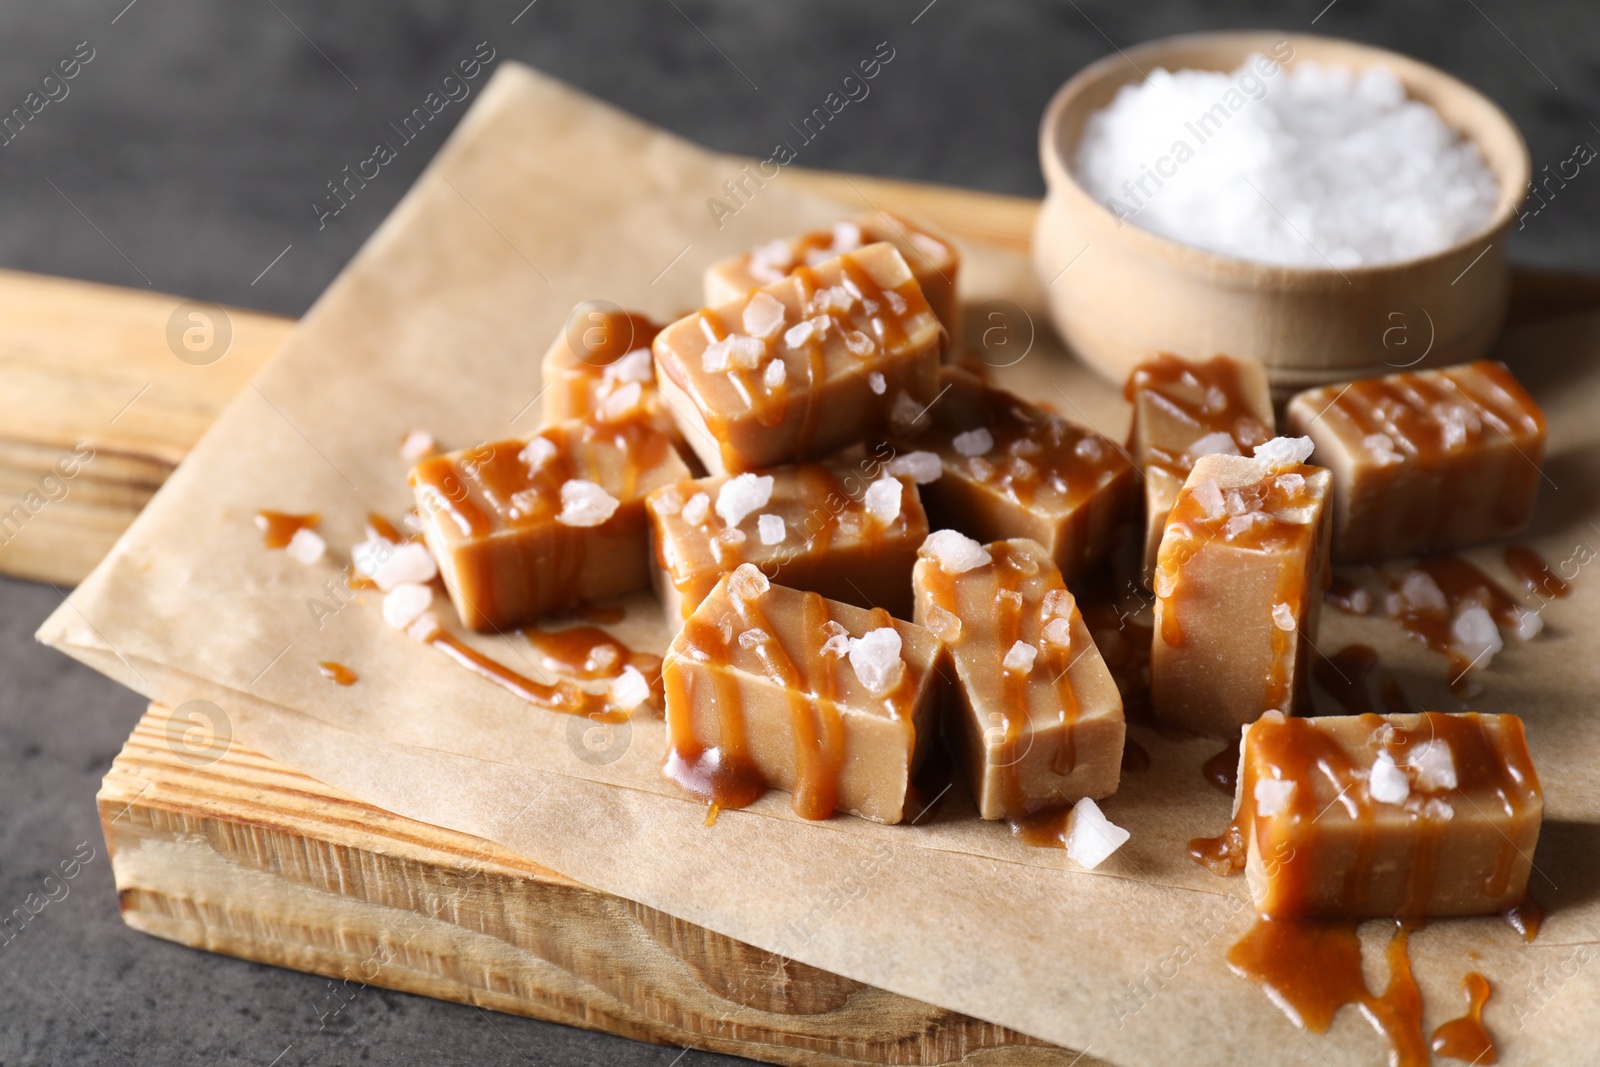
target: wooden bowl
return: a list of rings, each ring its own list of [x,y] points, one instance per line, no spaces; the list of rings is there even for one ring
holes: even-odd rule
[[[1056,93],[1043,117],[1039,144],[1048,193],[1034,232],[1034,262],[1046,290],[1053,322],[1068,345],[1105,376],[1121,383],[1136,364],[1163,351],[1198,359],[1221,353],[1260,360],[1277,395],[1326,382],[1471,360],[1486,353],[1503,323],[1510,277],[1503,241],[1517,213],[1530,177],[1529,155],[1518,129],[1498,107],[1477,91],[1435,68],[1393,52],[1342,40],[1279,31],[1188,35],[1158,40],[1107,56],[1082,70]],[[1076,183],[1069,166],[1087,116],[1107,105],[1119,88],[1158,67],[1233,72],[1252,53],[1268,55],[1285,40],[1294,51],[1285,66],[1308,60],[1360,70],[1379,65],[1390,67],[1412,98],[1430,104],[1451,127],[1475,142],[1502,192],[1489,224],[1472,238],[1424,258],[1351,268],[1283,266],[1236,258],[1184,244],[1121,220]]]

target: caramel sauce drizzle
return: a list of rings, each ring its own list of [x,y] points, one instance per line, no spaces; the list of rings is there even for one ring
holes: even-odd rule
[[[579,625],[560,630],[524,629],[523,633],[534,649],[545,669],[554,675],[580,680],[614,679],[622,674],[626,667],[633,666],[649,680],[659,675],[662,662],[660,656],[634,651],[605,631],[591,625]]]
[[[305,514],[288,513],[269,510],[257,511],[254,517],[256,525],[263,531],[263,544],[270,549],[280,549],[286,547],[298,531],[315,527],[320,522],[320,515],[315,513]]]
[[[1465,976],[1461,985],[1468,998],[1468,1009],[1465,1015],[1448,1021],[1436,1028],[1431,1041],[1432,1050],[1439,1055],[1466,1061],[1474,1065],[1491,1065],[1497,1063],[1497,1051],[1482,1018],[1483,1009],[1491,993],[1490,983],[1481,973],[1473,972]]]
[[[1545,917],[1545,909],[1539,901],[1530,895],[1502,912],[1501,918],[1528,943],[1532,943],[1537,937]]]
[[[602,695],[587,692],[570,681],[562,680],[552,685],[539,682],[520,673],[477,651],[447,632],[440,629],[426,643],[444,653],[461,666],[531,704],[544,710],[565,714],[580,715],[611,723],[619,723],[629,719],[629,713],[612,704]]]
[[[1137,366],[1124,385],[1124,398],[1132,404],[1140,393],[1146,393],[1170,416],[1193,428],[1193,441],[1215,432],[1229,433],[1242,455],[1251,455],[1254,447],[1267,441],[1272,435],[1248,404],[1237,361],[1221,355],[1204,362],[1190,362],[1166,353]],[[1194,464],[1186,453],[1151,447],[1148,462],[1183,481]]]
[[[1571,591],[1569,584],[1553,573],[1546,562],[1532,549],[1523,545],[1510,545],[1504,549],[1504,562],[1528,592],[1558,598],[1566,597]]]
[[[570,376],[566,383],[571,400],[570,409],[576,411],[586,411],[592,409],[593,387],[603,379],[607,368],[627,353],[640,349],[648,349],[662,327],[645,316],[634,312],[600,312],[601,321],[585,328],[581,334],[580,351],[572,350],[571,337],[567,337],[567,348],[574,361],[566,369]]]
[[[341,663],[330,661],[323,661],[318,664],[319,671],[324,677],[329,679],[341,686],[350,686],[358,680],[359,676],[349,668]]]
[[[1408,634],[1432,650],[1449,657],[1452,690],[1464,699],[1470,696],[1468,672],[1473,665],[1454,645],[1451,632],[1452,621],[1463,603],[1471,599],[1483,604],[1498,625],[1514,626],[1523,609],[1503,587],[1486,573],[1460,556],[1446,553],[1426,556],[1416,562],[1412,569],[1426,573],[1435,582],[1446,598],[1447,606],[1444,610],[1412,607],[1408,602],[1396,619]],[[1399,591],[1403,580],[1381,571],[1391,590]]]

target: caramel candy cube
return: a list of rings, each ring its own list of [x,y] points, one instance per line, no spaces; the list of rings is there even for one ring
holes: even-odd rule
[[[1522,721],[1514,715],[1430,712],[1418,715],[1335,716],[1295,719],[1271,714],[1244,728],[1234,826],[1213,856],[1245,850],[1245,870],[1258,913],[1271,918],[1322,916],[1415,918],[1498,912],[1524,900],[1543,813],[1542,791],[1527,748]]]
[[[911,573],[917,550],[930,529],[914,481],[884,473],[882,463],[868,459],[858,465],[810,463],[771,469],[767,474],[709,477],[659,489],[648,498],[655,562],[655,588],[672,627],[692,615],[723,574],[741,563],[752,563],[771,580],[865,608],[882,607],[903,619],[911,618]]]
[[[661,405],[656,391],[650,346],[661,327],[640,313],[596,310],[576,312],[573,319],[554,340],[541,360],[543,422],[548,425],[574,419],[626,417],[641,405]]]
[[[1273,436],[1274,414],[1264,369],[1256,361],[1219,356],[1200,363],[1165,354],[1136,367],[1126,383],[1125,396],[1134,407],[1129,447],[1134,465],[1143,473],[1146,525],[1144,576],[1151,582],[1157,554],[1169,511],[1197,457],[1209,454],[1251,455],[1253,448]]]
[[[982,819],[1014,818],[1087,798],[1103,798],[1117,791],[1126,728],[1120,693],[1047,549],[1025,538],[982,545],[952,530],[940,530],[927,538],[913,573],[917,622],[941,638],[949,648],[954,667],[957,702],[947,726]]]
[[[1311,436],[1319,462],[1335,472],[1333,555],[1339,561],[1359,561],[1444,550],[1509,536],[1523,529],[1531,517],[1540,480],[1548,428],[1541,410],[1502,363],[1487,361],[1332,385],[1299,393],[1289,403],[1285,417],[1291,432]]]
[[[1200,734],[1227,738],[1271,708],[1288,713],[1307,706],[1312,646],[1320,616],[1322,593],[1328,583],[1329,471],[1302,463],[1310,450],[1310,441],[1279,438],[1260,447],[1265,460],[1218,454],[1197,459],[1171,510],[1160,547],[1153,586],[1156,595],[1150,671],[1152,706],[1159,717]]]
[[[960,256],[951,242],[928,227],[882,211],[835,223],[832,229],[813,231],[791,239],[777,239],[741,255],[719,261],[707,269],[704,280],[706,305],[716,307],[741,299],[759,287],[777,282],[803,267],[814,267],[838,255],[855,252],[865,245],[881,242],[891,243],[907,262],[931,309],[953,340],[960,334],[960,321],[955,295]]]
[[[823,456],[854,444],[888,426],[892,411],[914,416],[935,398],[940,328],[904,258],[890,244],[878,243],[818,264],[719,307],[704,309],[671,324],[656,337],[653,348],[659,387],[686,439],[711,474],[741,472]]]
[[[1009,393],[990,387],[967,371],[947,367],[940,370],[941,397],[927,412],[892,440],[899,455],[890,470],[918,471],[924,461],[916,453],[930,452],[937,457],[941,473],[920,487],[933,525],[954,528],[980,541],[1023,537],[1042,544],[1067,581],[1075,580],[1087,565],[1108,554],[1135,503],[1136,471],[1120,447],[1109,439]]]
[[[944,651],[940,641],[921,627],[893,619],[883,609],[866,610],[768,582],[753,565],[745,564],[723,576],[673,640],[662,668],[669,744],[663,773],[690,793],[718,807],[744,808],[771,787],[791,792],[794,812],[807,819],[825,819],[835,810],[890,824],[906,818],[911,779],[934,737],[936,700]]]
[[[648,523],[643,498],[652,490],[687,479],[691,474],[667,437],[641,418],[617,423],[568,422],[547,428],[528,440],[504,440],[428,459],[414,467],[409,478],[423,523],[424,535],[463,624],[474,631],[501,630],[528,622],[540,615],[646,588],[650,580]]]

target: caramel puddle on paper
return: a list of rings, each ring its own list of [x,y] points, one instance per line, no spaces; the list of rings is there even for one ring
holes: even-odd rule
[[[321,674],[341,686],[349,686],[359,680],[359,675],[343,664],[332,661],[319,662],[318,667]]]
[[[1484,976],[1472,971],[1463,979],[1462,986],[1468,997],[1468,1010],[1465,1015],[1448,1021],[1434,1030],[1431,1044],[1432,1050],[1439,1055],[1466,1061],[1475,1066],[1497,1064],[1497,1053],[1493,1041],[1482,1020],[1482,1011],[1491,991],[1490,983]]]
[[[299,530],[315,527],[320,522],[320,515],[315,513],[305,514],[288,513],[269,510],[260,510],[254,516],[256,524],[263,532],[263,542],[268,549],[280,549],[286,547]]]

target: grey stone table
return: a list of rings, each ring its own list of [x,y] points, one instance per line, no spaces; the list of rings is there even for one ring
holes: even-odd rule
[[[1478,84],[1522,124],[1537,170],[1568,158],[1578,140],[1600,145],[1600,10],[1589,0],[1442,0],[1378,3],[1373,0],[1072,1],[1058,5],[914,0],[756,5],[723,0],[412,2],[317,4],[304,0],[201,4],[166,0],[9,4],[0,15],[0,115],[13,114],[62,58],[79,58],[71,81],[47,84],[51,102],[6,128],[0,159],[0,266],[178,293],[300,315],[400,197],[464,109],[452,104],[338,215],[319,222],[313,201],[483,41],[501,58],[524,61],[716,149],[761,154],[880,41],[890,41],[898,56],[866,105],[806,146],[804,164],[1038,195],[1034,126],[1049,93],[1078,67],[1120,45],[1190,30],[1271,26],[1349,36],[1411,53]],[[675,1064],[681,1052],[384,991],[368,990],[327,1029],[316,1020],[326,980],[199,953],[133,933],[121,925],[91,798],[143,705],[137,697],[32,642],[31,633],[64,595],[53,587],[0,580],[0,917],[35,893],[56,896],[17,935],[0,934],[0,1064],[280,1064],[404,1063]],[[1512,240],[1515,259],[1540,265],[1599,270],[1600,176],[1581,173]],[[45,881],[63,862],[79,864],[70,882]],[[684,1065],[715,1058],[690,1051]]]

